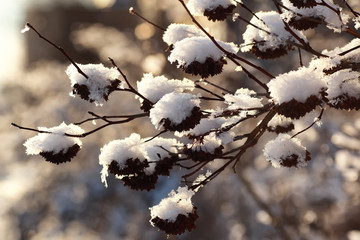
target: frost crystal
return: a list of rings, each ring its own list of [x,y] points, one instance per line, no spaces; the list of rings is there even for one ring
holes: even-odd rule
[[[186,187],[179,187],[176,192],[173,190],[169,193],[168,197],[161,200],[159,204],[150,208],[151,218],[153,219],[157,217],[164,220],[168,220],[171,222],[175,222],[178,215],[182,214],[183,215],[188,216],[189,213],[193,212],[194,207],[192,203],[191,199],[195,193],[194,191],[190,190]],[[149,222],[154,225],[151,221]]]
[[[306,148],[302,146],[300,140],[296,138],[291,138],[291,136],[287,134],[279,134],[275,139],[270,141],[266,144],[264,149],[264,153],[266,160],[270,161],[273,166],[277,168],[282,167],[303,167],[307,166],[307,161],[310,160],[309,154],[306,149]]]
[[[48,133],[41,133],[27,140],[24,144],[26,148],[26,153],[29,155],[35,155],[39,154],[43,152],[53,152],[53,154],[57,154],[63,151],[68,149],[76,144],[81,148],[82,143],[79,138],[73,137],[68,137],[64,135],[65,133],[75,135],[79,135],[84,133],[84,130],[77,126],[73,124],[68,124],[63,123],[58,126],[50,128],[43,127],[39,127],[38,130],[43,131],[50,132]]]
[[[170,80],[164,76],[158,76],[154,77],[152,73],[147,73],[149,74],[144,74],[142,80],[137,82],[137,86],[138,90],[141,94],[155,104],[159,100],[166,94],[173,92],[183,92],[184,90],[188,90],[192,91],[195,87],[195,85],[193,81],[187,79],[181,80],[172,79]],[[139,98],[140,102],[143,102],[143,99],[136,96],[136,98]]]
[[[120,74],[115,68],[107,68],[100,64],[88,64],[84,65],[80,64],[77,64],[80,68],[88,77],[88,80],[82,75],[78,72],[74,65],[71,65],[67,68],[66,73],[71,81],[71,86],[78,89],[69,95],[74,96],[75,93],[80,95],[84,99],[93,102],[97,105],[102,105],[106,101],[109,94],[113,87],[117,87],[112,85],[116,80],[117,84],[121,81],[117,80]]]
[[[214,43],[210,39],[206,37],[192,37],[190,38],[186,38],[182,40],[175,43],[174,48],[168,58],[169,62],[172,63],[176,62],[178,65],[178,67],[183,66],[187,67],[191,63],[195,61],[200,63],[204,63],[208,58],[212,58],[215,62],[219,60],[223,57],[224,53],[216,47]],[[226,43],[221,41],[217,41],[224,49],[234,54],[238,52],[238,47],[233,43]]]
[[[206,35],[199,29],[193,25],[182,24],[178,24],[172,23],[174,24],[170,24],[166,30],[163,35],[163,41],[169,45],[173,44],[186,38],[202,36],[205,37]]]
[[[153,107],[150,111],[150,118],[153,125],[158,129],[162,126],[161,121],[164,119],[169,119],[172,124],[176,125],[182,123],[182,121],[188,117],[190,117],[194,108],[199,106],[200,100],[194,95],[186,93],[179,93],[173,92],[163,96]]]

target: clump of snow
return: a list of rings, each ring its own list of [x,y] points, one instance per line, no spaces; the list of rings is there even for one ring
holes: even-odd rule
[[[92,101],[97,105],[102,105],[106,101],[103,96],[108,96],[109,92],[109,86],[111,86],[111,81],[117,80],[120,75],[116,68],[107,68],[102,65],[104,64],[77,64],[82,71],[88,76],[88,79],[79,73],[76,68],[72,63],[67,69],[66,73],[71,81],[71,85],[73,88],[76,84],[79,85],[85,85],[88,89],[89,93],[88,98]],[[69,94],[74,97],[73,93]]]
[[[143,153],[144,158],[149,162],[149,167],[145,168],[145,173],[148,175],[153,174],[155,170],[156,163],[160,160],[171,157],[171,153],[177,153],[178,151],[177,147],[181,144],[175,139],[170,139],[158,137],[150,141],[143,144],[141,150]]]
[[[156,103],[150,111],[150,118],[153,125],[158,129],[160,128],[162,119],[168,119],[174,124],[179,124],[186,118],[190,116],[194,107],[198,107],[200,105],[200,101],[198,97],[194,95],[187,93],[179,93],[173,92],[165,95]]]
[[[289,10],[284,9],[281,17],[288,23],[291,19],[312,18],[323,20],[328,28],[333,30],[336,32],[341,32],[346,26],[348,22],[350,17],[340,11],[343,9],[338,6],[334,4],[332,0],[324,0],[325,4],[317,4],[316,6],[307,8],[300,8],[296,7],[288,0],[282,0],[283,5]],[[334,10],[342,13],[339,16]],[[321,1],[317,2],[321,3]]]
[[[320,92],[326,88],[326,83],[323,79],[323,73],[320,71],[314,71],[313,69],[302,67],[297,70],[282,74],[279,75],[270,81],[267,85],[269,88],[270,95],[274,102],[278,104],[291,101],[293,99],[299,102],[304,102],[312,95],[318,96],[319,98],[321,97]]]
[[[291,138],[291,136],[287,134],[279,134],[275,139],[268,142],[265,146],[264,150],[264,154],[267,160],[271,162],[272,166],[278,168],[284,166],[286,159],[293,156],[297,156],[296,163],[294,163],[293,167],[302,167],[307,166],[307,152],[305,147],[301,145],[300,139],[295,138]]]
[[[268,127],[274,127],[281,126],[285,127],[291,124],[292,124],[293,120],[290,118],[284,116],[280,114],[276,114],[270,121],[269,120]]]
[[[143,157],[138,146],[142,143],[140,135],[136,133],[133,133],[128,137],[124,139],[120,140],[115,140],[111,141],[103,147],[101,148],[101,152],[99,156],[99,164],[104,166],[108,165],[113,161],[117,161],[120,166],[121,167],[127,159],[132,158],[139,158]]]
[[[237,5],[236,1],[230,0],[189,0],[187,4],[187,6],[190,12],[195,16],[202,16],[205,10],[212,10],[220,6],[221,6],[224,8],[226,8],[230,6],[231,5]],[[240,2],[241,4],[241,0],[237,2]]]
[[[128,137],[124,139],[111,141],[102,148],[99,157],[99,164],[103,166],[101,173],[101,178],[107,187],[106,179],[108,172],[109,166],[113,161],[117,162],[120,169],[126,168],[126,161],[129,159],[137,159],[143,162],[145,161],[150,165],[144,169],[145,175],[152,175],[155,171],[155,167],[157,162],[166,158],[171,157],[171,153],[175,154],[178,152],[177,147],[180,143],[175,139],[168,139],[159,137],[147,142],[146,143],[146,139],[142,139],[139,134],[133,133]],[[120,178],[123,176],[118,176],[116,177]]]
[[[355,29],[359,29],[360,27],[360,16],[357,17],[353,19],[355,24],[355,26],[354,24]]]
[[[201,174],[194,180],[192,185],[194,185],[192,186],[200,184],[204,181],[209,177],[210,177],[212,173],[210,170],[206,170],[208,171],[204,174]],[[200,186],[193,190],[196,192],[204,185],[198,185]]]
[[[204,151],[213,153],[213,150],[221,145],[227,144],[232,142],[234,136],[234,132],[228,131],[219,133],[220,130],[233,123],[234,122],[225,118],[215,118],[211,117],[209,118],[204,118],[200,120],[200,123],[196,125],[193,129],[186,131],[179,132],[175,132],[175,135],[179,137],[188,136],[194,137],[210,135],[204,138],[204,146],[208,145],[212,145],[211,151]],[[187,147],[195,149],[190,143]]]
[[[76,144],[80,147],[83,145],[79,138],[65,136],[65,133],[73,135],[81,135],[85,131],[78,126],[73,124],[68,125],[63,122],[58,126],[50,128],[43,127],[39,127],[38,130],[48,132],[50,133],[40,133],[33,137],[27,140],[24,144],[26,148],[26,153],[29,155],[36,155],[42,152],[53,152],[54,155],[69,148]]]
[[[338,71],[333,74],[326,76],[326,80],[328,85],[328,89],[327,92],[328,94],[327,98],[329,99],[333,99],[339,96],[346,94],[351,97],[359,98],[360,94],[360,72],[354,71],[347,69],[344,70]]]
[[[184,90],[188,90],[192,91],[195,87],[194,82],[185,78],[184,80],[169,79],[164,76],[158,76],[154,77],[152,73],[143,74],[142,80],[137,82],[137,86],[138,90],[142,95],[153,103],[156,103],[160,99],[166,94],[173,92],[183,92]],[[136,97],[143,103],[143,99],[137,96]]]
[[[320,69],[330,69],[335,66],[339,65],[342,61],[345,61],[360,62],[360,48],[357,47],[360,45],[360,38],[356,38],[352,40],[347,44],[342,47],[336,47],[335,49],[331,50],[324,50],[323,49],[322,54],[329,56],[329,58],[320,58],[320,60],[313,60],[310,64],[310,66],[314,68],[316,67]],[[345,53],[346,51],[346,54],[342,54]]]
[[[138,146],[141,145],[142,141],[139,134],[133,133],[127,138],[120,140],[115,140],[111,141],[103,147],[101,148],[101,152],[99,156],[99,164],[103,166],[101,173],[101,177],[102,181],[105,185],[107,187],[106,177],[108,176],[108,168],[112,161],[116,161],[121,169],[122,168],[125,167],[125,163],[127,159],[134,159],[138,158],[140,161],[144,160],[143,155]]]
[[[286,117],[280,114],[276,114],[268,123],[267,128],[268,131],[278,133],[276,134],[289,132],[295,128],[295,127],[291,118]]]
[[[288,45],[288,42],[299,42],[289,32],[285,30],[284,24],[279,14],[276,11],[262,12],[263,11],[255,13],[257,17],[253,16],[250,22],[261,29],[256,28],[249,24],[246,29],[243,35],[244,43],[240,50],[243,52],[247,52],[251,50],[254,43],[262,43],[257,45],[260,51],[265,52],[268,48],[273,50],[285,45]],[[300,32],[294,29],[292,29],[295,34],[301,38],[306,41],[305,36]]]
[[[224,118],[215,118],[211,117],[209,118],[205,118],[201,119],[199,124],[198,124],[192,129],[188,131],[179,132],[175,132],[176,135],[180,137],[184,136],[185,135],[199,136],[207,133],[213,130],[219,129],[228,121]]]
[[[243,109],[256,108],[260,108],[264,106],[261,102],[261,98],[253,97],[256,95],[256,91],[250,90],[246,88],[240,88],[234,93],[236,94],[228,94],[224,95],[225,101],[229,106],[228,107],[229,110]]]
[[[179,68],[181,66],[187,67],[191,63],[195,61],[200,63],[204,63],[207,58],[211,58],[215,61],[220,60],[225,54],[217,47],[215,45],[208,37],[192,37],[190,38],[186,38],[182,40],[175,43],[174,48],[168,58],[169,62],[172,63],[177,62]],[[217,40],[218,44],[222,47],[228,52],[236,54],[239,48],[233,43],[227,43]]]
[[[166,30],[163,35],[163,41],[169,45],[173,44],[186,38],[202,36],[205,37],[206,35],[199,29],[193,25],[171,23]]]
[[[217,149],[222,146],[222,140],[221,138],[217,136],[215,132],[211,132],[211,133],[207,135],[202,138],[202,141],[195,141],[194,143],[190,143],[186,145],[187,149],[191,149],[193,152],[197,152],[202,151],[206,153],[214,154]],[[207,159],[201,159],[205,161]]]
[[[21,33],[25,33],[29,31],[30,29],[28,25],[26,23],[25,27],[21,30]]]
[[[169,194],[168,197],[161,200],[159,204],[150,208],[151,215],[151,219],[153,219],[157,217],[164,220],[168,220],[170,222],[175,222],[178,215],[182,214],[183,215],[188,216],[188,214],[193,212],[194,207],[192,203],[191,199],[195,193],[195,192],[191,190],[186,187],[179,187],[176,193],[173,189]],[[151,221],[149,222],[154,226],[153,222]]]

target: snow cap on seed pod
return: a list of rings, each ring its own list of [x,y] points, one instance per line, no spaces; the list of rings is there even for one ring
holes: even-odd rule
[[[342,8],[338,6],[331,0],[324,0],[325,4],[318,0],[309,0],[305,1],[299,0],[282,0],[282,2],[285,7],[281,15],[282,19],[286,22],[291,26],[299,30],[306,30],[310,28],[314,28],[320,24],[324,24],[330,29],[336,32],[340,32],[345,29],[350,17],[346,14],[342,12]],[[337,12],[339,12],[339,16]]]
[[[212,132],[209,134],[204,136],[199,138],[200,139],[194,139],[192,143],[187,144],[184,149],[183,152],[186,156],[194,161],[198,162],[202,162],[211,161],[213,160],[222,154],[222,149],[223,151],[224,147],[222,143],[221,137],[216,136],[216,132]]]
[[[191,231],[196,228],[195,223],[198,217],[197,209],[192,203],[191,198],[194,196],[195,192],[187,187],[179,187],[176,192],[173,190],[169,193],[168,197],[161,200],[159,204],[154,206],[150,208],[151,217],[150,222],[152,225],[157,227],[161,230],[166,232],[167,234],[176,235],[184,233],[186,230]]]
[[[167,130],[174,131],[182,131],[187,130],[192,128],[199,123],[201,118],[202,114],[199,107],[200,103],[199,97],[188,93],[179,93],[173,92],[164,95],[153,107],[150,111],[150,118],[153,125],[158,129],[162,127]]]
[[[302,67],[298,69],[279,75],[270,81],[267,85],[273,102],[280,105],[277,113],[293,119],[297,119],[303,116],[307,113],[313,110],[322,103],[325,93],[326,87],[326,83],[323,78],[324,73],[306,67]]]
[[[321,53],[329,57],[314,58],[309,64],[309,68],[321,70],[327,75],[331,74],[339,70],[346,68],[351,68],[352,65],[360,63],[360,48],[358,47],[360,44],[360,38],[355,38],[345,45],[341,47],[337,47],[331,50],[323,50]]]
[[[269,122],[267,128],[268,131],[277,133],[277,134],[281,133],[285,133],[290,131],[294,129],[294,125],[292,119],[279,114],[276,114]]]
[[[246,110],[247,109],[256,108],[260,108],[264,106],[261,102],[262,99],[256,97],[256,92],[252,90],[245,88],[240,88],[234,93],[236,94],[228,94],[224,95],[225,101],[225,103],[229,105],[227,109],[231,110],[242,109]]]
[[[112,174],[117,178],[121,179],[124,185],[136,190],[145,190],[149,191],[155,188],[159,175],[169,175],[169,172],[177,159],[177,150],[176,146],[180,144],[174,139],[156,138],[146,143],[146,139],[141,139],[140,135],[133,133],[127,138],[120,140],[114,140],[105,145],[101,150],[99,158],[99,164],[103,166],[101,173],[103,181],[107,187],[106,178],[110,172]]]
[[[107,68],[100,64],[77,64],[80,68],[88,77],[87,79],[81,74],[78,71],[75,66],[72,64],[67,68],[66,73],[71,81],[71,85],[73,89],[72,93],[69,94],[72,96],[79,95],[81,98],[90,102],[94,102],[98,106],[103,105],[108,99],[110,93],[114,91],[119,87],[120,83],[118,79],[120,75],[116,68]]]
[[[195,16],[205,16],[210,20],[215,21],[219,20],[220,21],[225,20],[227,16],[231,15],[237,4],[236,1],[230,0],[189,0],[187,4],[187,6],[190,12]],[[240,0],[239,3],[243,2]]]
[[[70,161],[77,153],[81,149],[82,143],[79,138],[66,136],[65,134],[80,135],[85,131],[78,126],[73,124],[66,125],[64,122],[58,126],[50,128],[43,127],[39,127],[37,130],[47,132],[49,133],[40,133],[33,137],[27,140],[24,144],[26,148],[26,153],[29,155],[40,155],[45,158],[45,160],[55,164],[58,164]]]
[[[299,43],[297,39],[288,31],[285,28],[285,26],[278,12],[272,11],[267,12],[257,12],[255,16],[251,18],[251,23],[260,28],[257,28],[249,24],[246,29],[243,35],[244,43],[242,48],[241,46],[241,52],[251,52],[259,58],[266,59],[271,59],[279,57],[285,55],[288,51],[293,49],[291,42]],[[291,30],[300,38],[307,42],[305,36],[300,32],[294,29]]]
[[[206,78],[210,76],[213,76],[222,72],[223,66],[226,62],[224,58],[224,53],[207,37],[203,37],[194,37],[186,38],[175,43],[171,52],[168,58],[170,63],[176,63],[178,67],[183,69],[187,73],[195,75],[199,75],[203,78]],[[217,40],[216,40],[219,45],[227,51],[236,54],[239,48],[233,43],[227,43]]]
[[[182,80],[173,79],[169,79],[164,76],[155,76],[151,73],[146,73],[148,74],[144,74],[141,80],[137,82],[137,88],[139,93],[153,103],[155,103],[159,100],[166,94],[173,92],[182,92],[186,90],[192,91],[195,87],[194,82],[185,78]],[[145,101],[141,97],[135,96],[136,99],[137,97],[142,105],[141,107],[144,111],[148,112],[152,106]]]
[[[186,38],[196,37],[203,36],[201,37],[206,37],[206,36],[200,29],[193,25],[183,24],[171,23],[167,28],[163,35],[163,41],[169,45],[169,46],[174,44],[177,42],[182,40]]]
[[[291,136],[287,134],[279,134],[275,139],[268,142],[265,146],[264,150],[264,154],[266,158],[273,166],[277,168],[282,167],[286,167],[290,168],[293,167],[298,168],[307,166],[307,162],[311,159],[310,154],[303,145],[302,147],[300,140],[296,138],[291,138]]]
[[[327,93],[327,99],[329,99],[328,104],[332,107],[340,109],[355,110],[360,110],[360,72],[356,71],[353,71],[349,69],[344,69],[346,70],[341,70],[334,73],[325,77],[328,86]]]

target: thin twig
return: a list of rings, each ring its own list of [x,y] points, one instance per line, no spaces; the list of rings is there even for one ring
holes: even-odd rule
[[[200,89],[208,93],[209,93],[214,96],[218,98],[217,100],[219,100],[224,101],[225,99],[221,96],[201,86],[197,84],[196,83],[195,88],[196,88]]]
[[[128,80],[126,76],[117,65],[113,59],[109,57],[108,58],[109,60],[112,64],[119,72],[120,73],[127,84],[129,88],[127,91],[129,91],[137,95],[145,101],[151,105],[155,104],[153,103],[148,99],[145,97],[133,87],[132,86]]]
[[[306,131],[311,128],[314,124],[320,121],[321,121],[322,116],[324,111],[324,108],[322,108],[320,113],[316,120],[312,122],[313,123],[309,125],[309,126],[295,134],[290,138],[293,138]]]
[[[36,30],[30,23],[26,23],[26,26],[33,30],[39,37],[40,38],[44,40],[57,49],[72,63],[79,73],[85,77],[87,80],[88,78],[88,77],[72,59],[65,51],[62,47],[58,46],[54,43],[45,37]]]
[[[163,134],[164,133],[165,133],[169,130],[164,130],[160,132],[154,136],[149,139],[148,139],[144,142],[149,142],[159,136]]]
[[[166,29],[151,21],[147,19],[138,13],[133,9],[133,8],[132,6],[129,10],[129,13],[133,15],[135,15],[142,19],[150,24],[163,31],[166,31]]]
[[[193,22],[199,27],[202,32],[204,32],[215,45],[218,49],[222,51],[229,59],[237,65],[243,67],[243,68],[247,74],[251,73],[245,69],[237,60],[241,61],[250,66],[256,69],[264,74],[270,78],[274,78],[274,76],[264,69],[256,65],[245,59],[238,56],[237,55],[226,50],[217,42],[213,36],[209,34],[207,30],[204,29],[200,23],[196,20],[187,7],[183,0],[179,0],[179,1],[183,6],[185,10],[188,14]],[[252,74],[248,76],[262,87],[267,91],[268,91],[268,89],[267,85],[263,83],[259,80],[253,75]]]

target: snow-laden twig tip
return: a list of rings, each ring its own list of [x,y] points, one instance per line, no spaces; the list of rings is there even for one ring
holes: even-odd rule
[[[21,33],[25,33],[29,31],[30,30],[30,26],[29,28],[28,23],[26,23],[25,26],[21,31]]]

